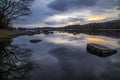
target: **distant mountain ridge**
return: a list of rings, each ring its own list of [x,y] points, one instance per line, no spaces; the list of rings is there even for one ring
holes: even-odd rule
[[[20,28],[20,30],[23,29],[24,30],[31,31],[35,31],[48,30],[52,30],[50,31],[57,30],[73,30],[71,29],[78,30],[94,30],[107,29],[111,29],[120,30],[120,20],[115,20],[111,21],[98,23],[91,23],[83,25],[75,24],[77,25],[68,25],[68,26],[53,28],[55,27],[48,27],[38,28],[40,27],[36,28]]]
[[[76,25],[78,24],[74,25],[69,25],[64,27],[64,28],[69,29],[120,29],[120,20],[115,20],[106,22],[98,23],[91,23],[83,25]]]

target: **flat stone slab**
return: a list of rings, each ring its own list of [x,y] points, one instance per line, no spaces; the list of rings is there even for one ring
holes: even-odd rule
[[[103,57],[109,56],[114,54],[117,53],[117,50],[112,49],[103,45],[92,43],[88,43],[87,46],[87,51],[90,53]]]

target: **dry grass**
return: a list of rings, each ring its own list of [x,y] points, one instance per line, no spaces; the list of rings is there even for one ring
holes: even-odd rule
[[[13,37],[26,34],[26,32],[22,31],[17,31],[13,30],[15,31],[5,30],[0,30],[0,39],[12,38]]]

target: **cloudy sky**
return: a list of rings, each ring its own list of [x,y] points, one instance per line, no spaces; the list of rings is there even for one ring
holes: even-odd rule
[[[18,20],[14,22],[14,26],[19,27],[62,27],[67,25],[80,24],[85,24],[95,22],[101,22],[113,20],[119,19],[120,15],[120,0],[36,0],[33,4],[31,8],[32,13],[31,15],[19,18]]]

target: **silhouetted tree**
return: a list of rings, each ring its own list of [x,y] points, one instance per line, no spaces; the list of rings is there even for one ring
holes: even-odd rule
[[[30,7],[31,3],[35,0],[0,0],[0,28],[6,28],[10,25],[13,20],[18,18],[18,17],[27,15],[31,14]]]

